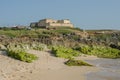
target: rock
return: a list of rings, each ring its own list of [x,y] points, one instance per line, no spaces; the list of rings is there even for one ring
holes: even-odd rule
[[[0,49],[2,50],[6,50],[7,49],[4,45],[0,44]]]

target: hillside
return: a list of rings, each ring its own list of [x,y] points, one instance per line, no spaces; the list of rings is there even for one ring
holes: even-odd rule
[[[28,30],[30,29],[16,29],[4,28],[0,30],[0,43],[4,45],[6,45],[13,42],[15,43],[19,42],[21,43],[25,43],[38,42],[43,43],[49,45],[62,45],[67,46],[72,45],[70,46],[74,45],[73,46],[79,43],[89,44],[110,45],[110,43],[116,44],[118,45],[120,41],[120,31],[110,30],[88,30],[84,31],[78,28],[64,28],[60,27],[62,28],[52,29],[45,29],[35,28]]]

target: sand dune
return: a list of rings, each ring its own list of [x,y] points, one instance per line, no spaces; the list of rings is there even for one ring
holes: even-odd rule
[[[35,54],[40,58],[32,63],[28,63],[17,60],[11,58],[6,56],[7,55],[2,55],[5,54],[5,52],[2,54],[1,53],[3,52],[0,52],[0,80],[85,80],[85,76],[84,75],[89,72],[93,71],[97,71],[98,69],[95,67],[84,67],[86,66],[78,67],[71,67],[64,65],[64,63],[66,60],[67,59],[57,58],[55,57],[48,52],[46,51],[47,52],[39,51],[31,50],[27,52]],[[81,57],[78,59],[89,59],[87,60],[92,59],[97,59],[94,57]]]

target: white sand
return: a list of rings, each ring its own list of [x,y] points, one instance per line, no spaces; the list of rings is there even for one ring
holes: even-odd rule
[[[28,63],[17,60],[11,58],[6,56],[7,55],[0,54],[0,80],[85,80],[85,76],[84,75],[89,72],[94,71],[96,71],[99,70],[95,67],[90,67],[84,66],[80,67],[76,66],[75,67],[71,67],[64,65],[64,63],[66,60],[67,59],[57,58],[53,56],[48,52],[38,51],[36,51],[32,50],[27,52],[32,53],[33,53],[37,55],[40,58],[32,63]],[[92,59],[96,59],[96,57],[91,56],[93,57],[86,56],[88,57],[80,57],[77,59],[81,59],[83,60],[88,59],[86,60]]]

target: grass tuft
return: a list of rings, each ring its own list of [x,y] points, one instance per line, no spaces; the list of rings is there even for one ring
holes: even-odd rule
[[[24,51],[20,50],[7,50],[7,52],[8,56],[9,56],[18,60],[30,63],[39,58],[36,56],[36,55],[28,53]]]
[[[85,62],[81,60],[78,60],[70,59],[66,62],[65,63],[66,65],[71,66],[92,66],[92,65]]]

